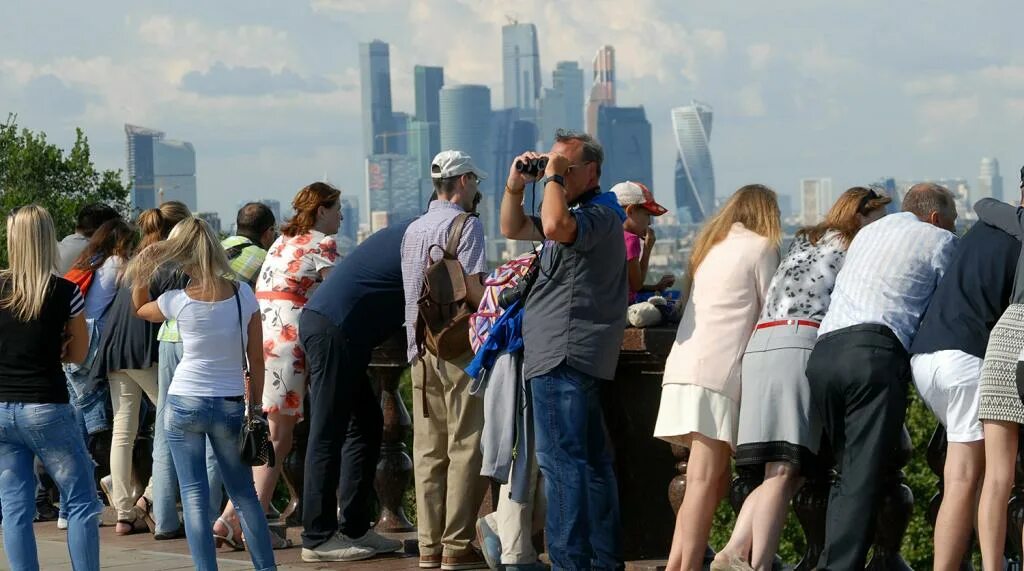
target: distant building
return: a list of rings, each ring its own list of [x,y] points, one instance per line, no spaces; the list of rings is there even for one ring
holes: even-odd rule
[[[675,195],[678,214],[680,221],[695,224],[700,224],[715,212],[715,182],[713,166],[709,145],[712,122],[712,110],[710,106],[693,100],[690,105],[671,109],[671,117],[677,152],[675,174]]]
[[[553,88],[545,89],[541,101],[539,119],[539,148],[546,150],[554,143],[554,135],[557,129],[567,129],[575,131],[583,131],[583,71],[576,62],[557,62],[557,68],[553,73]]]
[[[441,150],[459,150],[469,154],[476,165],[494,177],[496,173],[492,164],[492,130],[491,93],[488,87],[477,85],[460,85],[456,86],[445,86],[440,92],[440,116],[441,120],[440,141]]]
[[[360,43],[361,90],[364,154],[368,155],[383,153],[387,142],[384,135],[393,132],[393,115],[391,91],[389,44],[378,40],[367,43]]]
[[[400,221],[418,215],[422,210],[428,197],[421,196],[420,173],[418,164],[415,158],[407,155],[387,154],[372,155],[366,159],[366,199],[370,213],[371,231],[375,232],[391,222]]]
[[[502,27],[502,37],[504,107],[512,109],[536,109],[541,92],[541,82],[540,62],[536,28],[534,24],[513,22]]]
[[[1015,198],[1004,194],[1003,185],[1003,179],[1000,173],[999,164],[997,158],[986,158],[981,159],[977,190],[971,197],[972,204],[977,201],[983,198],[992,198],[1012,203],[1017,202]]]
[[[537,124],[523,117],[522,110],[514,109],[497,110],[492,113],[492,155],[488,161],[492,166],[489,171],[490,179],[483,182],[480,189],[486,199],[480,205],[481,217],[488,240],[497,246],[497,240],[501,239],[499,219],[501,201],[504,195],[504,187],[507,177],[500,174],[505,173],[515,157],[526,151],[534,150],[538,136]],[[498,251],[491,251],[491,259],[498,259]]]
[[[599,140],[604,149],[605,155],[601,178],[604,188],[610,188],[615,184],[628,180],[642,183],[653,191],[652,141],[651,124],[646,118],[644,107],[625,107],[603,106],[598,111],[598,124]]]
[[[613,47],[606,45],[599,49],[593,61],[593,80],[586,111],[586,131],[596,138],[600,139],[599,124],[599,108],[606,106],[612,106],[616,105],[615,80],[615,53]]]
[[[440,92],[444,84],[443,68],[439,67],[415,66],[414,71],[416,107],[415,118],[408,123],[408,153],[417,157],[424,177],[429,177],[429,165],[435,155],[440,152]]]
[[[382,154],[409,154],[409,137],[411,128],[411,124],[414,119],[404,112],[394,112],[392,115],[391,132],[380,134],[379,137],[383,139]]]
[[[831,178],[805,178],[800,181],[801,223],[806,226],[818,224],[823,220],[834,201]]]
[[[193,212],[197,210],[195,151],[192,143],[166,139],[162,131],[125,123],[127,167],[126,171],[127,183],[130,187],[130,201],[133,211],[138,212],[159,206],[163,202],[174,200],[182,202]]]
[[[218,213],[212,212],[199,212],[195,216],[206,221],[213,231],[219,235],[222,233],[222,223]]]
[[[345,237],[354,242],[358,239],[358,231],[360,223],[359,208],[359,199],[353,196],[341,198],[341,211],[342,219],[338,234],[339,237]]]

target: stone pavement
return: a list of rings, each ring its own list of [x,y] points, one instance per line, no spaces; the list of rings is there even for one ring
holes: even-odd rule
[[[129,536],[117,536],[111,526],[100,527],[101,569],[113,569],[119,571],[165,571],[194,569],[186,540],[156,541],[148,533]],[[341,569],[357,571],[401,571],[418,569],[418,558],[399,554],[355,563],[305,563],[301,561],[301,547],[295,547],[275,552],[280,571],[309,571],[323,569]],[[34,524],[41,569],[47,571],[70,571],[71,567],[66,545],[66,533],[57,529],[54,522]],[[225,548],[218,552],[218,567],[226,571],[252,568],[247,552],[232,552]],[[291,528],[288,535],[297,545],[299,528]],[[5,554],[0,560],[0,569],[9,569]],[[396,537],[408,540],[408,534]]]

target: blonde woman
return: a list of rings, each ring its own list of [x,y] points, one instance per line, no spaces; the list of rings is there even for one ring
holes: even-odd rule
[[[736,444],[739,413],[741,359],[764,302],[768,287],[778,265],[781,237],[780,216],[775,192],[763,185],[748,185],[739,189],[713,218],[707,222],[697,237],[689,263],[692,286],[675,342],[666,363],[660,408],[654,436],[690,448],[685,498],[678,512],[668,565],[669,570],[697,571],[701,569],[714,511],[727,489],[731,455]]]
[[[283,461],[291,451],[294,427],[302,417],[308,375],[304,351],[299,340],[299,316],[306,303],[338,258],[334,235],[338,231],[342,217],[340,210],[340,191],[326,183],[316,182],[300,190],[293,200],[294,217],[281,227],[281,235],[271,246],[261,269],[255,289],[262,317],[264,358],[268,377],[262,396],[263,410],[267,413],[276,457],[282,460],[273,467],[263,466],[255,468],[256,485],[263,507],[268,508],[283,465]],[[216,527],[218,535],[228,537],[237,536],[237,523],[233,508],[229,503]],[[275,535],[275,548],[290,548],[290,541]]]
[[[736,465],[764,468],[764,481],[745,499],[730,540],[710,565],[713,570],[750,569],[766,571],[771,569],[790,500],[803,483],[805,473],[815,466],[822,434],[821,420],[811,406],[810,387],[805,374],[806,363],[817,338],[818,328],[828,309],[836,278],[843,264],[847,248],[860,229],[882,217],[892,199],[872,189],[855,187],[844,192],[830,209],[823,222],[800,230],[771,281],[759,319],[743,356],[741,380],[742,386]]]
[[[97,497],[93,477],[94,468],[81,431],[74,429],[76,422],[61,362],[81,364],[85,359],[89,343],[82,296],[75,284],[54,275],[59,258],[53,222],[47,210],[30,204],[11,213],[7,219],[7,241],[9,268],[0,272],[0,474],[0,500],[3,516],[3,543],[10,569],[40,569],[32,523],[35,513],[33,457],[38,456],[59,487],[68,523],[68,545],[74,570],[96,570],[100,568],[97,518],[102,506]]]
[[[117,511],[116,534],[124,535],[147,530],[154,532],[171,530],[158,530],[152,515],[153,488],[134,479],[132,465],[133,450],[139,428],[141,407],[144,393],[159,408],[157,373],[158,352],[157,337],[158,327],[136,317],[130,287],[120,287],[108,312],[99,347],[95,375],[109,379],[113,417],[110,463],[111,475],[109,482],[101,482],[111,504]],[[191,215],[187,207],[180,202],[172,201],[142,213],[136,222],[143,234],[139,251],[165,239],[176,224]],[[180,277],[169,273],[153,284],[156,292],[179,286]],[[164,450],[161,433],[157,431],[154,446],[154,457]],[[167,471],[156,469],[153,478],[162,479]]]
[[[240,462],[239,437],[247,403],[258,403],[263,383],[262,329],[256,300],[249,285],[226,278],[234,275],[220,242],[206,223],[198,218],[188,218],[176,226],[169,238],[140,253],[129,265],[126,278],[138,289],[148,288],[159,268],[169,263],[178,265],[189,279],[186,288],[167,291],[138,309],[138,316],[154,324],[175,318],[183,346],[182,360],[175,369],[161,419],[181,490],[187,540],[197,570],[217,569],[206,469],[206,444],[209,439],[229,495],[241,519],[254,567],[259,570],[276,569],[266,517],[257,497],[250,468]],[[251,374],[248,388],[243,377],[243,364],[247,362]]]

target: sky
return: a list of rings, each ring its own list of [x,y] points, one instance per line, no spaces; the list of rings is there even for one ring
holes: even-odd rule
[[[616,47],[619,105],[643,105],[653,128],[654,193],[671,208],[675,148],[669,110],[696,98],[714,107],[711,147],[719,197],[751,181],[766,184],[782,193],[795,194],[801,177],[832,177],[838,189],[888,176],[905,179],[963,177],[975,185],[981,157],[998,157],[1007,188],[1013,190],[1024,154],[1018,135],[1024,128],[1024,48],[1021,39],[1024,5],[1020,0],[965,1],[867,0],[840,3],[803,0],[708,2],[673,0],[577,0],[316,0],[118,1],[0,0],[6,24],[0,36],[0,113],[16,113],[21,126],[46,133],[51,141],[67,147],[80,126],[89,138],[99,168],[125,169],[124,122],[155,128],[196,146],[199,209],[232,221],[239,201],[270,197],[287,204],[298,189],[325,176],[345,194],[362,196],[364,186],[358,43],[378,39],[390,43],[394,110],[413,111],[413,65],[443,65],[446,84],[473,83],[491,86],[493,107],[501,104],[501,26],[513,19],[538,25],[542,72],[549,86],[555,61],[578,60],[589,88],[592,55],[605,43]]]

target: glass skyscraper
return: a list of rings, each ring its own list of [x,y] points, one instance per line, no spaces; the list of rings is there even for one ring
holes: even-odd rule
[[[606,45],[599,49],[593,60],[593,80],[586,112],[586,128],[588,133],[595,137],[600,138],[599,129],[599,109],[606,106],[614,106],[616,102],[615,83],[615,52],[613,47]]]
[[[422,211],[426,203],[426,198],[421,193],[419,166],[414,156],[390,154],[377,154],[366,158],[366,197],[369,204],[371,231],[375,232],[391,223],[407,219],[417,215]]]
[[[540,97],[541,81],[540,62],[536,28],[534,24],[515,22],[502,27],[504,108],[536,109]]]
[[[440,142],[440,92],[444,84],[443,67],[415,66],[414,72],[416,115],[408,124],[408,153],[417,157],[423,176],[429,178],[429,166],[434,156],[441,151]]]
[[[470,154],[476,164],[491,174],[492,169],[488,160],[491,155],[491,95],[489,87],[478,85],[456,85],[442,88],[439,100],[440,110],[440,150],[459,150]]]
[[[577,62],[557,62],[556,69],[553,73],[553,88],[545,89],[541,104],[539,123],[539,135],[540,149],[547,150],[553,142],[554,134],[557,129],[569,129],[575,131],[583,131],[583,73]]]
[[[715,209],[715,183],[713,166],[709,146],[713,114],[710,106],[693,100],[690,105],[671,109],[671,115],[673,131],[677,149],[675,176],[675,193],[678,219],[682,222],[698,224],[709,218]]]
[[[154,141],[164,136],[164,132],[125,123],[127,167],[126,171],[127,183],[130,187],[130,203],[134,212],[140,212],[157,206],[157,200],[155,186],[154,151]]]
[[[598,132],[601,134],[599,140],[604,149],[605,157],[601,178],[603,187],[607,189],[618,183],[627,180],[644,184],[653,191],[652,142],[651,123],[646,119],[644,107],[625,107],[603,106],[598,109]]]
[[[390,66],[389,45],[379,40],[360,44],[360,63],[364,151],[366,155],[385,153],[387,143],[386,138],[394,132],[390,77]]]
[[[159,206],[164,201],[181,201],[193,212],[198,211],[196,180],[195,151],[192,143],[166,139],[164,132],[149,128],[125,124],[127,165],[127,182],[130,186],[130,201],[133,211],[138,212]]]

